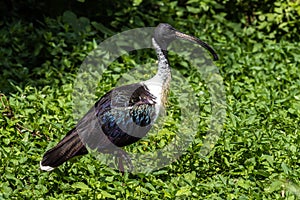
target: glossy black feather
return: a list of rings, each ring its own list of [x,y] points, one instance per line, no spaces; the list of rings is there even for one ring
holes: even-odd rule
[[[86,146],[92,149],[96,149],[100,152],[108,153],[116,150],[115,146],[122,147],[133,143],[145,136],[150,129],[155,117],[155,98],[148,90],[147,86],[140,84],[130,84],[132,85],[121,86],[110,91],[99,100],[95,104],[88,112],[78,123],[75,128],[68,132],[68,134],[52,149],[46,152],[41,163],[42,166],[57,167],[74,156],[83,155],[88,153]]]
[[[49,166],[53,168],[58,166],[62,164],[66,161],[74,157],[75,156],[84,155],[88,153],[87,149],[85,148],[78,135],[75,128],[73,128],[73,129],[69,131],[65,137],[53,148],[47,151],[44,155],[43,159],[41,163],[44,166]]]

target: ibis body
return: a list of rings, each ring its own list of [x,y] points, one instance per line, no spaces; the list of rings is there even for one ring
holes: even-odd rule
[[[152,39],[152,43],[157,54],[158,60],[158,69],[156,75],[151,79],[138,83],[117,87],[110,91],[100,98],[81,120],[77,124],[74,128],[70,130],[62,140],[54,147],[45,153],[39,167],[45,171],[50,171],[59,166],[68,160],[76,156],[83,155],[88,153],[88,148],[95,149],[100,152],[107,153],[114,153],[120,159],[119,166],[119,171],[124,171],[122,161],[125,161],[129,168],[132,168],[130,159],[126,153],[120,148],[132,144],[145,136],[157,118],[161,108],[165,105],[170,84],[171,78],[171,72],[169,63],[167,57],[167,47],[174,39],[184,39],[198,44],[207,49],[212,54],[214,59],[218,59],[217,55],[211,47],[202,41],[192,36],[181,33],[168,24],[162,23],[156,27]]]

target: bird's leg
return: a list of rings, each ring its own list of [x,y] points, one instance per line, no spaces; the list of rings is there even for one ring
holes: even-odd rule
[[[121,175],[124,176],[124,166],[122,160],[122,158],[120,157],[116,157],[116,160],[118,160],[118,167],[119,171],[123,174]]]
[[[118,150],[117,154],[118,164],[119,172],[120,170],[123,176],[124,174],[124,170],[125,172],[123,162],[124,160],[125,162],[128,167],[128,171],[132,171],[133,167],[132,162],[130,157],[126,152],[122,150]]]

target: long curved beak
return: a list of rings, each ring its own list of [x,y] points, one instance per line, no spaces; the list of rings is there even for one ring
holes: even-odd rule
[[[206,43],[197,38],[183,33],[176,30],[175,33],[176,37],[179,38],[183,39],[196,43],[200,45],[209,51],[212,55],[214,59],[214,60],[218,60],[219,59],[217,54],[213,48],[211,47]]]

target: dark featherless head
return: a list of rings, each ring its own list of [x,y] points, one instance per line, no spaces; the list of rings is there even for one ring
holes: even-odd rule
[[[212,47],[211,48],[208,44],[193,36],[188,35],[177,30],[170,25],[166,23],[161,23],[155,28],[154,35],[154,39],[163,50],[167,50],[168,45],[174,40],[177,39],[182,39],[187,40],[200,45],[209,51],[212,55],[214,59],[214,60],[218,60],[218,56],[217,54]]]

